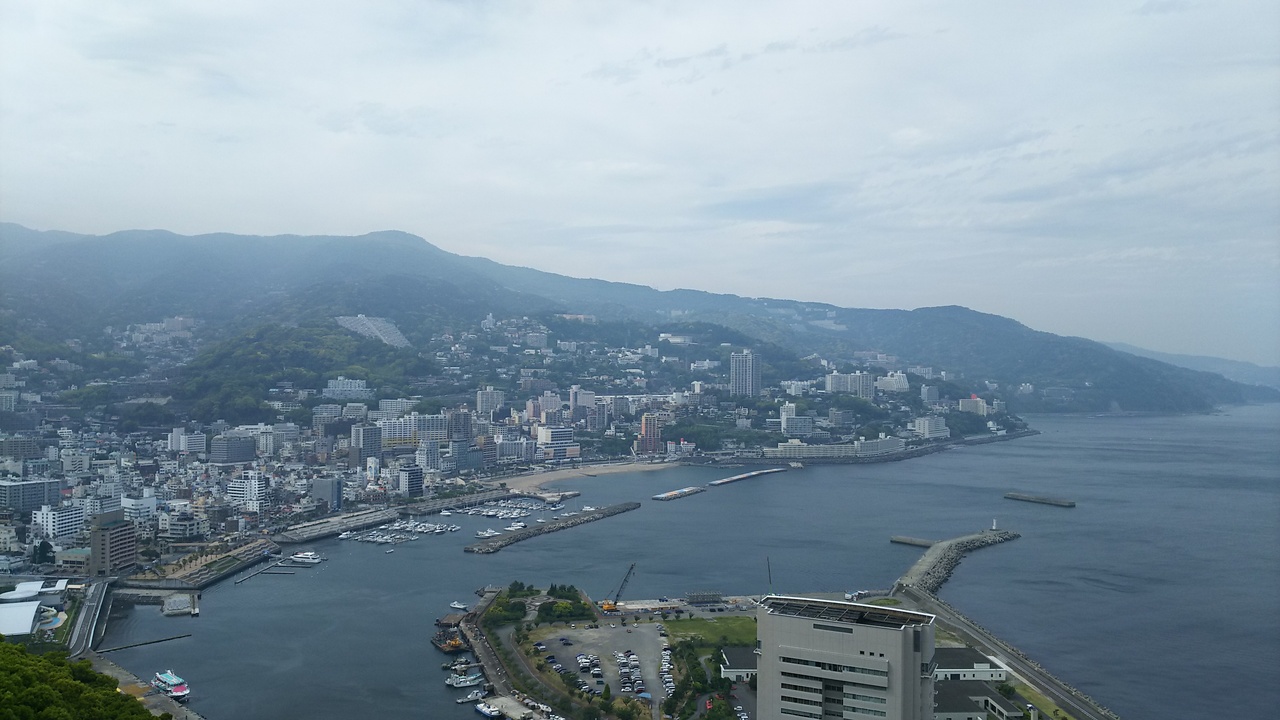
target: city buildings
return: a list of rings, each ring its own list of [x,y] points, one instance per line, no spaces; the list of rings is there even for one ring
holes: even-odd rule
[[[661,440],[661,424],[656,413],[646,413],[641,416],[640,432],[634,444],[634,450],[637,455],[654,454],[660,452],[662,447]]]
[[[872,717],[890,720],[924,720],[933,719],[934,685],[934,615],[851,602],[782,596],[766,596],[757,611],[758,633],[757,715],[762,718],[843,718]]]
[[[83,532],[85,525],[85,513],[83,507],[76,505],[64,505],[58,506],[44,505],[38,510],[32,511],[32,524],[40,529],[45,538],[56,539],[73,537]]]
[[[988,415],[988,409],[985,399],[974,396],[970,398],[963,398],[959,400],[958,407],[959,411],[974,413],[983,416]]]
[[[873,400],[875,396],[875,378],[872,374],[860,371],[855,373],[843,374],[834,372],[824,377],[825,390],[830,393],[842,392],[849,393],[866,400]]]
[[[914,418],[912,422],[912,430],[919,436],[925,439],[944,439],[950,437],[951,431],[946,426],[944,418],[934,415]]]
[[[741,352],[730,353],[730,368],[729,389],[731,395],[754,397],[759,395],[761,390],[761,371],[759,358],[749,349],[745,349]]]
[[[100,577],[126,573],[136,567],[138,544],[136,527],[125,518],[122,509],[93,517],[90,529],[90,551],[89,574]]]
[[[493,386],[489,386],[476,392],[476,398],[475,402],[476,414],[483,419],[490,419],[492,413],[505,405],[505,393],[499,390],[495,390]]]

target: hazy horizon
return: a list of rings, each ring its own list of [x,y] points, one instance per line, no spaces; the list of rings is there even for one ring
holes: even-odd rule
[[[348,7],[293,3],[178,6],[3,4],[0,16],[0,218],[29,227],[99,235],[130,228],[161,228],[180,233],[351,235],[395,227],[450,251],[577,277],[864,307],[912,308],[955,304],[1012,318],[1032,328],[1172,353],[1220,357],[1280,367],[1280,46],[1280,5],[1253,1],[1202,5],[1174,0],[1050,7],[1000,3],[973,8],[941,4],[735,3],[633,5],[394,3]]]

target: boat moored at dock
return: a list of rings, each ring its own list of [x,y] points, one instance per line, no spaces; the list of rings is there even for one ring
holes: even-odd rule
[[[316,553],[311,551],[303,551],[295,553],[288,558],[292,562],[302,564],[318,564],[323,561],[322,557]]]

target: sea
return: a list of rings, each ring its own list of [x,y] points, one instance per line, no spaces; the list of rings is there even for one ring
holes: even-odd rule
[[[494,583],[573,584],[599,600],[617,588],[632,562],[637,566],[623,598],[653,598],[705,591],[738,594],[829,592],[887,588],[922,554],[919,548],[888,543],[891,535],[944,539],[996,526],[1022,533],[1020,539],[969,554],[940,593],[941,597],[1125,719],[1129,718],[1262,717],[1280,707],[1280,405],[1232,407],[1210,415],[1135,417],[1039,415],[1026,418],[1042,435],[1005,442],[959,448],[907,461],[869,465],[813,466],[738,482],[667,503],[650,496],[741,472],[694,467],[573,479],[555,488],[582,492],[569,507],[641,501],[638,510],[513,545],[493,555],[467,555],[461,549],[494,520],[454,514],[463,531],[402,543],[392,555],[375,545],[330,539],[307,545],[329,560],[291,575],[259,575],[237,585],[229,579],[204,591],[200,618],[163,617],[155,606],[115,607],[102,648],[191,633],[187,638],[112,652],[109,657],[143,678],[170,668],[192,684],[191,707],[211,720],[261,718],[470,718],[475,710],[452,702],[461,693],[443,685],[442,655],[429,644],[435,620],[450,612],[449,602],[475,603],[475,589]],[[1074,499],[1076,508],[1064,508],[1003,499],[1009,490]]]

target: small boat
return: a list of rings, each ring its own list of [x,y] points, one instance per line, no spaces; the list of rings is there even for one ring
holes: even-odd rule
[[[484,680],[484,675],[481,673],[474,673],[469,675],[455,674],[450,675],[445,681],[445,684],[455,688],[479,686]]]
[[[395,549],[393,548],[385,550],[386,555],[387,554],[390,554],[395,552]]]
[[[305,564],[318,564],[324,559],[316,553],[311,551],[304,551],[292,554],[289,559],[291,562]]]
[[[502,716],[501,711],[496,707],[481,701],[475,705],[475,708],[478,713],[488,718],[498,718]]]
[[[453,514],[448,510],[443,510],[441,511],[440,511],[439,515],[445,517],[451,516]]]
[[[487,697],[488,693],[482,689],[477,689],[472,691],[465,696],[456,700],[456,704],[463,704],[477,701]]]
[[[465,604],[456,601],[449,603],[449,607],[457,610],[461,610],[465,611],[469,607]]]

